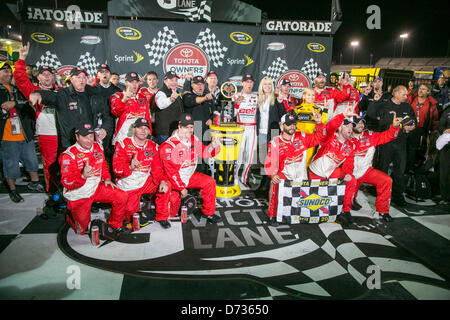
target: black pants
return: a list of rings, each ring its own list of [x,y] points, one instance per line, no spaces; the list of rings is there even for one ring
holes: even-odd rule
[[[419,127],[418,127],[408,134],[407,141],[407,155],[406,172],[413,170],[425,160],[425,154],[422,152],[420,152],[420,147],[422,138],[424,135],[424,129]]]
[[[442,198],[442,200],[446,201],[450,201],[450,165],[449,167],[450,159],[450,146],[447,145],[445,148],[439,151],[440,173],[440,190]]]
[[[391,176],[393,180],[392,189],[392,199],[404,199],[403,194],[405,190],[405,177],[404,177],[406,165],[407,156],[406,149],[406,141],[395,141],[395,140],[380,146],[379,153],[379,166],[380,170],[387,174],[391,163],[393,163],[393,167],[392,171]]]

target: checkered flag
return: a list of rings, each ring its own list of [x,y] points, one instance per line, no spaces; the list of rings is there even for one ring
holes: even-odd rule
[[[228,48],[223,46],[219,40],[216,40],[216,36],[209,28],[205,28],[207,29],[201,31],[197,37],[195,44],[204,50],[207,55],[212,63],[213,63],[215,67],[219,67],[223,65],[222,61]]]
[[[179,43],[179,41],[173,29],[168,29],[170,28],[165,25],[163,29],[157,33],[157,37],[153,38],[152,43],[150,44],[145,44],[144,46],[148,53],[149,59],[149,63],[155,65],[155,66],[159,65],[160,61],[164,56],[168,50],[174,46]]]
[[[336,217],[341,213],[342,209],[345,191],[345,181],[334,179],[332,180],[304,180],[298,183],[293,181],[285,180],[279,185],[278,206],[278,213],[277,218],[280,222],[291,223],[310,223],[331,222],[335,221]]]
[[[289,70],[288,65],[287,67],[287,62],[279,57],[277,57],[277,59],[273,61],[271,65],[264,71],[262,71],[263,75],[268,77],[274,80],[275,81],[285,72]]]
[[[86,53],[81,55],[78,62],[76,66],[81,68],[82,69],[87,72],[90,77],[94,77],[96,75],[99,64],[94,56],[91,56],[90,52],[86,52]]]
[[[40,58],[39,61],[36,62],[36,67],[38,68],[41,66],[48,66],[54,68],[55,70],[61,67],[62,65],[57,56],[49,51],[45,52]]]
[[[211,5],[210,5],[208,0],[205,0],[200,3],[200,5],[189,9],[181,9],[178,11],[171,11],[172,13],[185,15],[190,21],[198,21],[203,19],[209,22],[211,22]]]
[[[316,77],[319,72],[322,72],[322,70],[316,62],[311,58],[312,59],[306,60],[304,64],[300,71],[307,75],[312,82]],[[327,74],[323,73],[325,77],[327,76],[325,75]]]
[[[231,6],[230,11],[229,9],[225,16],[225,20],[234,21],[245,21],[245,16],[250,13],[251,13],[253,8],[249,5],[243,2],[234,0],[231,4],[228,3],[229,6]]]

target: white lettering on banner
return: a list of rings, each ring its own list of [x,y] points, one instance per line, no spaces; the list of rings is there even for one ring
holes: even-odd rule
[[[52,21],[65,22],[72,23],[68,29],[78,29],[77,24],[79,23],[94,24],[104,24],[104,12],[97,12],[83,11],[76,5],[70,5],[67,9],[63,10],[57,9],[52,9],[33,7],[27,7],[27,20],[34,21]],[[73,25],[74,22],[76,25]]]
[[[265,27],[267,31],[279,31],[290,32],[311,33],[331,33],[332,22],[327,22],[305,21],[289,21],[273,20],[269,20],[265,23]]]

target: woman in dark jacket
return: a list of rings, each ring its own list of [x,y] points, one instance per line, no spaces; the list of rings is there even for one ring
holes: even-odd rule
[[[259,163],[263,165],[264,163],[267,152],[267,146],[271,139],[279,134],[280,129],[279,124],[281,118],[286,112],[285,108],[280,108],[276,101],[273,82],[269,77],[264,77],[259,84],[258,93],[257,127]],[[262,191],[267,191],[271,180],[266,176],[264,171],[262,172],[263,178],[259,190]]]

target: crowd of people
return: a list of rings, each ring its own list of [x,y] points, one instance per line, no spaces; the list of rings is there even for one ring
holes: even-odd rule
[[[27,187],[31,190],[63,195],[67,202],[67,222],[80,235],[88,231],[92,203],[109,203],[112,207],[105,236],[114,239],[131,230],[130,224],[133,216],[139,209],[141,195],[149,194],[155,196],[156,220],[166,229],[171,227],[169,219],[178,215],[190,189],[199,189],[204,205],[195,211],[212,223],[220,222],[221,218],[215,214],[215,182],[197,158],[209,158],[220,152],[221,143],[208,132],[215,112],[220,112],[224,97],[219,88],[219,74],[211,70],[205,77],[187,73],[182,91],[178,89],[179,76],[173,70],[164,74],[161,87],[157,72],[149,71],[141,79],[137,72],[126,73],[124,88],[119,88],[119,76],[113,73],[107,64],[100,65],[93,81],[82,68],[74,67],[63,87],[56,84],[55,71],[49,66],[39,66],[35,83],[27,71],[26,59],[30,48],[27,44],[20,49],[19,58],[13,67],[5,61],[0,64],[0,97],[1,113],[0,128],[3,172],[12,202],[25,201],[16,190],[15,181],[22,176],[21,166],[28,172],[31,180]],[[442,76],[433,89],[424,83],[413,91],[400,84],[389,93],[383,91],[383,79],[377,77],[369,84],[358,89],[347,73],[341,78],[334,74],[331,86],[321,72],[314,78],[314,86],[304,90],[301,98],[290,95],[291,83],[285,79],[275,88],[273,79],[264,77],[256,87],[252,74],[244,74],[241,81],[242,89],[232,97],[236,124],[245,128],[235,169],[235,180],[246,187],[252,165],[263,166],[265,173],[258,190],[268,192],[270,204],[268,214],[270,224],[276,226],[278,186],[283,179],[294,180],[341,178],[347,181],[343,209],[338,221],[345,223],[352,221],[350,210],[360,210],[357,195],[361,184],[374,185],[377,191],[376,212],[388,223],[393,218],[389,215],[390,201],[399,206],[405,206],[405,173],[414,172],[429,157],[440,161],[440,191],[443,201],[449,202],[449,173],[448,169],[450,125],[447,80]],[[43,163],[45,186],[39,183],[35,138],[36,134]]]

